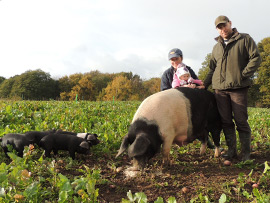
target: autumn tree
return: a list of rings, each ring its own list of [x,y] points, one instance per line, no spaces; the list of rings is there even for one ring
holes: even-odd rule
[[[92,94],[94,85],[93,84],[91,80],[91,76],[86,74],[79,80],[77,85],[74,86],[69,94],[69,96],[70,100],[74,100],[77,95],[79,100],[94,100],[94,95]]]
[[[160,91],[161,79],[159,78],[151,78],[151,79],[144,81],[143,82],[143,88],[145,89],[144,93],[145,92],[144,98],[143,99],[151,95]]]
[[[59,78],[59,88],[61,92],[70,92],[72,88],[75,84],[72,83],[68,76],[64,76],[64,77]]]
[[[115,77],[111,83],[106,87],[104,91],[105,93],[103,100],[107,101],[112,100],[125,101],[129,100],[130,97],[132,92],[132,88],[131,81],[127,79],[127,77],[121,75],[116,77]]]
[[[93,84],[93,90],[92,92],[93,100],[98,100],[98,98],[103,89],[105,89],[108,85],[113,79],[114,78],[114,74],[104,73],[99,72],[101,71],[96,70],[88,73],[86,74],[89,74],[91,78],[91,80]]]
[[[69,76],[65,76],[59,79],[59,83],[60,95],[61,100],[70,100],[70,94],[72,90],[73,87],[74,89],[74,86],[78,85],[79,82],[83,76],[83,74],[81,73],[77,73]]]
[[[145,89],[144,89],[142,80],[139,75],[136,74],[134,75],[130,78],[132,90],[131,94],[129,98],[129,100],[142,100],[142,97],[143,99],[145,93]]]
[[[260,42],[258,44],[258,49],[259,49],[262,60],[262,62],[257,72],[256,84],[260,85],[259,86],[260,93],[261,93],[259,98],[261,98],[262,104],[263,106],[270,107],[270,88],[269,90],[270,84],[270,41],[270,37],[266,38],[265,38]]]

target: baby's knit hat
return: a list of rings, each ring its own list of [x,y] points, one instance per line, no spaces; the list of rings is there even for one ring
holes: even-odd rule
[[[185,65],[181,64],[179,64],[176,71],[176,74],[178,78],[183,75],[188,73],[189,74],[190,74],[188,70]]]

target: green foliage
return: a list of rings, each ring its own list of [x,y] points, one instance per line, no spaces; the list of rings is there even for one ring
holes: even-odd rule
[[[2,77],[1,75],[0,78],[0,84],[7,78]]]
[[[211,53],[209,53],[205,58],[205,60],[206,61],[202,62],[202,67],[199,71],[198,74],[198,78],[203,81],[206,79],[207,73],[208,75],[210,65]]]
[[[21,96],[23,100],[24,99],[47,99],[54,98],[58,95],[53,91],[56,89],[56,85],[55,81],[51,79],[49,74],[44,72],[40,70],[36,70],[34,71],[28,71],[17,77],[12,87],[10,94],[11,98],[13,96]]]
[[[224,193],[220,196],[219,203],[225,203],[227,200],[226,195]]]
[[[262,105],[265,107],[269,107],[270,105],[270,92],[269,88],[270,84],[270,68],[269,70],[270,64],[270,37],[264,39],[259,43],[258,44],[258,49],[259,49],[262,60],[262,62],[259,68],[257,76],[256,82],[259,86],[260,91],[262,99]]]
[[[7,98],[11,97],[10,93],[12,89],[13,85],[14,84],[16,79],[19,76],[15,76],[13,77],[12,77],[9,79],[4,80],[0,85],[0,97],[3,98]]]
[[[101,158],[114,156],[119,148],[122,138],[127,132],[133,116],[140,103],[141,102],[99,102],[81,101],[77,102],[39,101],[0,101],[0,136],[10,132],[22,133],[32,130],[47,130],[52,128],[78,132],[86,132],[97,133],[102,143],[90,149],[97,159]],[[23,159],[12,153],[8,153],[12,161],[8,164],[2,151],[0,170],[0,202],[43,202],[47,201],[52,202],[98,202],[100,189],[96,187],[106,182],[102,178],[101,169],[93,167],[93,169],[83,165],[83,169],[77,169],[82,175],[72,177],[65,174],[59,173],[60,163],[57,159],[43,159],[41,151],[30,145],[30,147],[25,147]],[[252,161],[246,162],[241,162],[235,166],[241,168],[251,168],[251,173],[245,176],[242,172],[237,179],[237,183],[232,185],[229,181],[225,184],[223,193],[219,198],[219,202],[231,202],[239,197],[243,197],[252,202],[265,202],[269,201],[270,168],[267,161],[264,164],[264,170],[259,171],[260,167]],[[249,121],[252,131],[252,143],[253,149],[262,148],[269,151],[270,110],[263,108],[249,108]],[[206,188],[198,191],[196,195],[191,197],[191,202],[213,202],[213,198],[209,189]],[[145,194],[141,192],[133,194],[129,192],[126,199],[122,199],[122,202],[147,202],[147,198]],[[64,160],[66,168],[73,170],[76,161],[66,158]],[[163,201],[163,197],[159,197],[155,202],[177,202],[176,197],[171,197]],[[259,187],[249,191],[246,186],[250,182],[259,184]],[[187,148],[182,147],[178,149],[180,154],[193,146],[187,146]],[[160,188],[170,187],[169,183],[165,180],[163,185]],[[253,176],[253,170],[260,174],[259,179]],[[236,198],[231,194],[231,188],[234,188],[236,192]],[[193,168],[184,167],[187,171]]]
[[[50,199],[53,200],[58,196],[58,202],[97,202],[98,193],[98,189],[95,188],[97,183],[101,184],[100,170],[92,170],[85,166],[86,171],[81,170],[85,175],[73,178],[76,180],[72,180],[57,172],[56,168],[58,167],[56,161],[49,162],[42,159],[44,158],[36,159],[34,158],[36,151],[27,147],[23,158],[18,157],[12,153],[8,153],[13,162],[8,165],[3,162],[0,166],[0,202],[43,202]]]
[[[144,82],[138,75],[133,75],[132,72],[124,72],[113,74],[105,73],[101,73],[98,71],[93,71],[84,74],[78,73],[62,77],[57,80],[51,79],[49,74],[38,69],[34,71],[26,71],[25,73],[6,79],[0,76],[0,98],[5,98],[17,100],[39,100],[60,99],[64,101],[72,101],[76,98],[79,100],[98,101],[107,100],[113,100],[114,96],[118,101],[135,100],[141,100],[152,94],[157,93],[160,89],[160,78],[153,78]]]
[[[205,57],[205,61],[202,63],[202,67],[203,68],[199,69],[198,76],[198,78],[203,81],[205,80],[207,76],[210,69],[210,63],[211,57],[211,53],[210,53]],[[211,84],[208,88],[209,91],[213,91],[212,86]]]
[[[57,82],[55,80],[51,79],[49,74],[44,72],[40,70],[37,70],[33,71],[26,71],[26,72],[22,74],[3,81],[0,86],[0,93],[2,98],[19,98],[24,99],[41,100],[55,98],[59,95],[58,86]]]
[[[159,78],[150,78],[152,79],[143,82],[143,86],[146,91],[144,95],[143,94],[144,98],[145,98],[150,95],[151,95],[160,91],[161,81],[161,79]]]

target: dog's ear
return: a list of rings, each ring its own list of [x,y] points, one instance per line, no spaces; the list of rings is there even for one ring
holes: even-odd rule
[[[116,158],[122,154],[128,147],[129,144],[128,135],[127,133],[124,137],[119,150],[118,153],[115,158]]]
[[[144,134],[137,136],[137,137],[130,147],[129,146],[128,153],[129,157],[132,157],[130,158],[137,156],[143,155],[147,150],[149,145],[150,145],[150,141],[147,137],[146,134]]]
[[[86,141],[85,141],[81,142],[81,144],[79,146],[86,149],[90,149],[89,143]]]

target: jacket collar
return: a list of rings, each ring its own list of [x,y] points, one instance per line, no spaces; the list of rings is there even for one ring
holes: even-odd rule
[[[241,35],[237,30],[236,28],[231,29],[233,30],[233,34],[231,38],[229,40],[229,44],[231,41],[238,40],[241,36]],[[223,45],[224,41],[223,38],[220,36],[219,36],[215,38],[216,41],[222,43]]]

